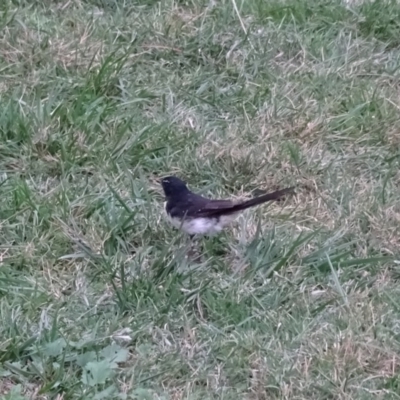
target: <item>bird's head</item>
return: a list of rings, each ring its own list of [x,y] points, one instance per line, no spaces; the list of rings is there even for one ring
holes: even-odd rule
[[[185,182],[178,178],[173,176],[167,176],[169,177],[162,178],[161,183],[166,197],[171,197],[176,195],[180,195],[184,193],[188,192],[188,189]]]

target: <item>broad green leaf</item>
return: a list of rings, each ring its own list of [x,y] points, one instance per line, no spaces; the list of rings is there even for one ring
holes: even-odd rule
[[[13,387],[10,392],[3,397],[1,398],[4,400],[26,400],[26,397],[22,396],[21,391],[22,393],[22,389],[21,385],[17,385]]]
[[[84,367],[87,363],[95,361],[97,361],[97,357],[95,352],[94,351],[91,351],[80,354],[76,357],[76,362],[80,367]]]
[[[111,363],[107,360],[103,360],[101,361],[91,362],[87,363],[84,369],[81,380],[81,382],[90,386],[94,386],[100,384],[104,384],[109,378],[113,377],[114,373],[113,369],[116,365]]]
[[[43,348],[43,352],[45,356],[52,357],[56,357],[60,355],[63,351],[66,346],[66,341],[62,338],[60,338],[52,342],[45,344]]]
[[[117,389],[115,385],[110,385],[105,389],[95,395],[93,399],[96,400],[110,399],[111,397],[109,396],[111,396],[117,392]]]
[[[127,361],[127,360],[129,356],[129,352],[127,349],[115,344],[106,347],[102,350],[101,355],[107,360],[117,363],[123,362]]]

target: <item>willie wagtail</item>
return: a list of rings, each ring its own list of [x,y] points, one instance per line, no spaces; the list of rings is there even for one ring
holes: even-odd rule
[[[235,219],[238,213],[246,209],[263,203],[272,200],[276,200],[284,196],[285,194],[293,192],[294,188],[287,188],[244,201],[236,202],[229,200],[214,200],[203,197],[192,192],[188,189],[186,183],[174,176],[170,176],[162,179],[161,183],[166,197],[165,210],[173,226],[184,231],[191,236],[198,235],[210,235],[221,232],[223,228]]]

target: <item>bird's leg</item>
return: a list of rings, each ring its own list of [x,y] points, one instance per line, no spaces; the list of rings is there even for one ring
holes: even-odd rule
[[[189,254],[192,254],[194,250],[195,244],[195,235],[189,235]]]
[[[194,235],[189,235],[189,240],[190,240],[188,253],[188,257],[192,259],[194,261],[200,261],[201,257],[201,251],[199,251],[196,247],[196,239],[195,241],[196,236]]]

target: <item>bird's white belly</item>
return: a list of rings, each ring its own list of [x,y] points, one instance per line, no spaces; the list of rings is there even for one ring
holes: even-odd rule
[[[184,231],[185,232],[190,235],[212,235],[221,232],[225,226],[232,222],[235,219],[236,215],[231,215],[227,216],[222,216],[219,218],[200,218],[188,219],[183,221],[176,218],[169,218],[173,226]]]

